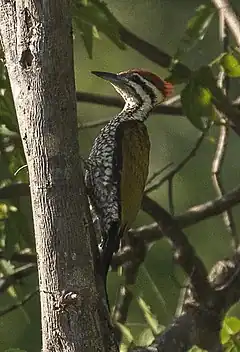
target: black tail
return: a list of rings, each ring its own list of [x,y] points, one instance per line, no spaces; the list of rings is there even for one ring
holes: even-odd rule
[[[102,274],[103,279],[105,287],[107,301],[109,307],[109,304],[107,292],[107,276],[112,260],[113,254],[118,251],[120,242],[119,229],[119,224],[118,222],[114,222],[111,226],[109,231],[106,237],[106,239],[104,239],[100,245],[101,256]]]
[[[101,254],[102,261],[103,279],[107,280],[107,277],[108,271],[112,261],[113,254],[118,251],[120,242],[119,230],[119,226],[118,222],[114,222],[111,226],[106,238],[101,245],[102,249]]]

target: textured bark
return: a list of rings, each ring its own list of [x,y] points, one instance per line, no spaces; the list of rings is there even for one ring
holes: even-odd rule
[[[117,351],[109,321],[107,309],[101,294],[102,284],[94,265],[98,259],[95,238],[88,210],[81,169],[78,143],[72,45],[72,33],[70,11],[70,1],[66,0],[37,1],[31,0],[0,0],[0,24],[1,38],[18,118],[19,126],[28,165],[38,261],[40,295],[42,315],[42,352],[59,351]]]

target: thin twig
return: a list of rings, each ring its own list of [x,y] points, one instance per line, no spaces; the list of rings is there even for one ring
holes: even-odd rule
[[[4,251],[5,250],[0,249],[0,259],[8,259],[14,262],[14,261],[20,263],[36,263],[36,254],[27,252],[16,252],[12,254],[11,258],[8,257]]]
[[[118,23],[119,31],[122,41],[126,44],[132,48],[137,51],[151,61],[159,65],[160,66],[168,69],[172,62],[172,57],[155,46],[144,40],[133,33],[126,28],[119,22]],[[191,73],[190,69],[185,65],[181,63],[178,63],[175,68],[177,70],[185,77],[189,77]]]
[[[229,128],[228,123],[224,125],[220,126],[219,138],[214,158],[212,165],[212,174],[213,184],[217,194],[221,196],[225,193],[221,178],[221,172],[224,162],[226,154],[228,142],[229,132]],[[239,244],[239,242],[236,227],[232,213],[230,209],[222,214],[225,225],[232,238],[232,245],[234,250],[236,250]],[[225,21],[225,12],[223,8],[219,12],[219,33],[220,41],[222,45],[224,52],[228,50],[228,34],[226,30]],[[228,76],[227,78],[222,70],[219,75],[219,87],[222,88],[227,96],[230,88]]]
[[[229,130],[227,126],[221,126],[220,131],[218,143],[217,147],[212,166],[212,176],[214,187],[216,191],[217,195],[222,196],[224,192],[224,188],[222,184],[221,177],[221,170],[223,165],[224,159],[226,152],[226,146],[227,148]],[[239,243],[237,231],[234,219],[232,213],[230,209],[229,209],[222,213],[224,223],[228,232],[229,232],[232,237],[232,245],[235,251],[237,248]]]
[[[222,261],[217,262],[212,269],[209,275],[209,280],[213,288],[218,287],[219,281],[223,287],[221,290],[217,289],[207,297],[205,301],[199,304],[192,294],[191,289],[188,295],[187,300],[184,305],[182,314],[175,319],[172,324],[156,337],[153,343],[147,347],[136,347],[130,350],[133,352],[150,352],[155,351],[174,352],[184,352],[190,349],[191,346],[195,344],[199,347],[211,351],[223,351],[219,338],[222,319],[231,306],[239,301],[240,284],[239,253],[232,258]]]
[[[213,98],[213,102],[218,110],[221,111],[228,117],[230,126],[235,132],[236,134],[240,136],[240,119],[239,104],[234,105],[226,101],[223,101]],[[91,103],[101,104],[105,106],[116,106],[121,108],[123,105],[121,99],[111,96],[103,96],[91,93],[83,92],[77,92],[78,101],[83,101]],[[167,106],[163,104],[155,107],[152,112],[154,114],[165,114],[173,117],[175,116],[184,117],[183,112],[181,106]],[[106,123],[110,120],[105,118],[104,120],[91,122],[83,123],[79,126],[79,129],[89,128],[93,127],[94,128]]]
[[[76,92],[76,98],[78,102],[85,102],[93,104],[97,104],[107,106],[123,108],[123,101],[119,97],[111,96],[105,96],[93,93],[83,92]],[[179,100],[179,94],[167,100],[162,104],[155,107],[151,113],[156,114],[175,116],[179,116],[183,115],[182,107],[178,106],[170,106],[174,103]],[[83,123],[79,125],[79,129],[94,128],[106,124],[109,120],[109,118],[98,120],[99,121],[89,122]]]
[[[240,203],[240,186],[238,186],[232,190],[224,195],[216,198],[216,199],[205,202],[205,203],[194,206],[189,209],[184,213],[175,217],[178,223],[181,228],[185,228],[196,224],[201,221],[220,214],[225,211]]]
[[[179,94],[177,95],[175,95],[171,97],[164,101],[165,102],[161,105],[168,106],[169,106],[178,102],[181,100],[181,95]]]
[[[167,318],[169,318],[169,313],[167,309],[166,300],[165,302],[164,298],[159,291],[159,290],[156,285],[154,281],[148,271],[144,263],[143,264],[141,267],[142,272],[143,272],[150,284],[152,289],[161,305]]]
[[[81,130],[90,128],[94,128],[104,125],[110,121],[110,119],[108,118],[106,119],[102,119],[97,121],[91,122],[81,123],[78,125],[78,129]]]
[[[36,295],[39,291],[38,287],[36,290],[26,295],[24,299],[21,301],[4,309],[0,311],[0,317],[5,315],[23,306]]]
[[[132,292],[128,287],[135,285],[137,278],[140,265],[144,262],[147,252],[147,248],[144,242],[139,238],[137,242],[134,237],[130,235],[129,238],[129,247],[134,249],[134,254],[129,261],[125,262],[124,269],[124,276],[125,280],[123,285],[121,285],[117,295],[116,303],[112,314],[112,318],[113,322],[117,323],[121,323],[123,325],[126,323],[128,315],[130,305],[134,297]],[[120,329],[116,329],[115,336],[120,343],[122,337],[122,333]]]
[[[173,179],[176,174],[177,173],[195,156],[203,141],[206,134],[206,132],[202,132],[198,139],[193,148],[185,158],[174,168],[160,180],[160,181],[153,185],[149,187],[145,190],[145,194],[147,194],[153,191],[162,186],[165,182],[170,180]]]
[[[193,207],[184,213],[174,217],[174,219],[179,227],[180,228],[185,228],[194,225],[203,220],[220,214],[227,209],[240,203],[240,185],[238,187],[221,197]],[[126,264],[124,263],[130,262],[139,258],[139,264],[144,257],[139,256],[139,248],[146,248],[156,241],[162,238],[163,234],[157,223],[152,223],[151,225],[143,226],[130,231],[130,237],[132,245],[128,245],[116,254],[114,255],[112,265],[113,268]],[[27,262],[34,263],[34,255],[29,255],[25,253],[13,253],[12,260],[23,262]],[[120,306],[124,306],[124,309],[118,307],[118,311],[122,311],[126,317],[131,301],[129,290],[126,298],[122,299]],[[14,191],[19,195],[29,195],[29,188],[28,184],[18,184],[20,192],[14,186]],[[0,251],[0,258],[4,258],[4,251]],[[12,190],[8,186],[6,190],[12,194]],[[122,315],[122,321],[127,318]],[[143,246],[139,246],[139,239]],[[16,284],[16,275],[14,281]],[[4,193],[6,195],[5,190]]]
[[[197,205],[192,207],[182,214],[174,217],[173,218],[177,223],[180,228],[187,228],[213,216],[216,216],[228,209],[239,204],[240,202],[240,186],[239,186],[230,192],[226,193],[223,197],[219,197],[215,199],[202,204]],[[135,229],[130,230],[130,234],[134,237],[136,242],[140,238],[148,247],[152,244],[163,237],[163,233],[156,222],[149,225],[145,225]],[[136,246],[133,247],[127,246],[113,256],[113,262],[114,266],[118,266],[122,265],[126,262],[131,261],[135,256]],[[143,210],[144,208],[144,202],[143,204]]]
[[[171,162],[169,163],[159,170],[158,170],[152,174],[151,178],[150,176],[146,184],[147,185],[151,184],[155,179],[156,178],[160,175],[168,168],[171,166],[172,166],[173,163]]]
[[[182,228],[188,227],[196,224],[201,221],[220,214],[228,209],[232,208],[240,203],[240,185],[239,185],[233,189],[222,196],[217,197],[216,199],[210,200],[192,207],[182,214],[175,216],[174,218],[178,223],[178,225]],[[8,186],[0,188],[0,199],[4,198],[19,197],[30,197],[30,191],[28,183],[18,183],[16,184],[12,184]],[[151,239],[151,233],[156,234],[160,232],[157,229],[157,224],[152,225],[144,226],[140,228],[145,232],[146,229],[146,237]],[[16,257],[14,254],[13,260],[19,261],[17,257],[23,255],[22,253],[16,253]],[[0,257],[5,255],[3,252],[0,252]],[[154,240],[159,239],[155,235]],[[126,252],[126,258],[128,258],[127,249]],[[25,254],[22,261],[25,262],[25,258]],[[32,262],[32,258],[28,261],[27,262]]]
[[[209,295],[212,290],[210,286],[207,278],[208,274],[203,262],[197,255],[193,247],[188,240],[186,236],[172,216],[163,208],[156,202],[145,195],[144,194],[143,205],[143,210],[153,218],[158,224],[164,236],[168,239],[172,246],[174,250],[174,257],[177,263],[180,265],[191,280],[192,285],[198,297],[199,301],[203,302],[208,294]]]
[[[10,286],[17,284],[18,281],[23,279],[27,277],[36,271],[36,265],[31,263],[30,263],[16,269],[15,272],[7,276],[4,276],[0,278],[0,293],[4,293]]]
[[[119,107],[119,108],[123,107],[123,102],[120,97],[114,96],[102,95],[94,93],[85,92],[81,92],[77,91],[76,96],[77,102],[94,104],[101,105],[109,107]],[[175,116],[183,117],[184,115],[181,105],[173,106],[171,105],[175,103],[179,100],[179,94],[170,98],[160,105],[156,106],[151,113],[154,114],[159,114]],[[79,126],[80,129],[87,128],[95,127],[95,123],[98,123],[98,121],[91,123],[85,123]],[[239,109],[240,99],[239,97],[233,101],[233,106]],[[109,119],[103,119],[102,124],[108,122]],[[101,124],[99,121],[99,125]]]
[[[174,317],[178,317],[182,315],[184,311],[184,305],[186,301],[186,298],[188,294],[188,291],[191,287],[191,282],[189,277],[187,277],[184,281],[183,285],[180,291],[180,294],[178,299],[177,306]]]
[[[228,209],[232,208],[240,203],[240,185],[222,196],[204,203],[196,205],[192,207],[182,214],[175,216],[174,218],[180,228],[186,228],[190,226],[195,225],[200,222],[211,217],[219,215]],[[134,237],[140,237],[145,243],[150,244],[160,239],[162,236],[161,232],[157,223],[152,223],[152,224],[139,227],[130,231]],[[30,195],[29,185],[25,183],[20,184],[14,184],[9,186],[3,187],[0,191],[7,199],[14,194],[18,197]],[[114,255],[114,262],[116,266],[123,265],[125,262],[130,261],[133,256],[133,252],[131,246],[127,246],[122,249],[122,251]],[[18,262],[30,263],[34,263],[34,254],[21,253],[15,252],[12,256],[11,260]],[[0,258],[5,258],[4,251],[0,251]]]

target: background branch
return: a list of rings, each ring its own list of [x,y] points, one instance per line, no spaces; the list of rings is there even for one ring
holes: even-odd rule
[[[240,186],[238,186],[231,191],[227,193],[223,197],[219,197],[214,200],[208,201],[202,204],[197,205],[192,207],[184,213],[175,217],[178,222],[180,227],[184,228],[198,223],[203,220],[220,214],[226,210],[240,203]]]
[[[227,0],[212,0],[212,2],[218,10],[222,11],[224,13],[224,17],[228,26],[229,29],[233,35],[235,39],[238,46],[240,47],[240,26],[239,19],[235,13]]]
[[[155,46],[144,40],[133,33],[126,28],[118,21],[119,31],[120,35],[123,42],[138,52],[151,61],[165,68],[169,68],[172,63],[172,57],[168,54],[162,51]],[[189,77],[192,71],[185,65],[181,63],[177,63],[175,69],[180,71],[182,76]]]
[[[201,259],[196,254],[194,249],[183,232],[180,228],[177,223],[169,213],[157,203],[153,200],[146,196],[144,196],[143,209],[146,212],[157,222],[164,236],[168,238],[174,250],[174,258],[177,262],[183,269],[188,276],[190,277],[192,286],[193,286],[197,296],[198,296],[199,300],[205,300],[205,295],[210,295],[211,289],[207,277],[208,276],[207,271]]]
[[[5,315],[23,306],[36,295],[39,291],[38,287],[36,290],[32,292],[25,296],[25,298],[23,300],[4,309],[0,310],[0,317]]]
[[[173,178],[196,154],[202,143],[207,132],[203,132],[199,137],[193,148],[185,158],[177,165],[163,177],[160,181],[153,185],[147,188],[146,187],[145,194],[147,194],[155,190],[161,186],[167,181],[172,185]]]
[[[139,239],[138,238],[137,242],[133,236],[129,236],[130,244],[125,248],[134,248],[134,252],[128,260],[123,263],[124,273],[124,284],[120,285],[116,299],[116,303],[112,314],[113,322],[118,323],[125,324],[127,320],[129,311],[130,305],[134,297],[133,293],[130,288],[136,283],[137,277],[139,270],[140,265],[144,262],[147,252],[147,248],[143,240]],[[122,331],[116,327],[116,338],[120,343],[122,336]],[[115,268],[116,263],[113,259],[113,263],[112,267]]]
[[[171,352],[184,352],[190,348],[194,344],[210,352],[219,351],[223,351],[220,341],[219,334],[221,327],[221,322],[229,308],[239,300],[240,296],[240,282],[239,255],[232,258],[217,262],[212,269],[209,275],[209,279],[212,287],[217,287],[221,281],[223,289],[214,289],[206,299],[205,303],[198,301],[197,297],[190,291],[183,307],[183,314],[176,318],[170,326],[162,333],[158,335],[150,346],[146,347],[137,347],[131,350],[133,352],[148,352],[152,351]]]
[[[229,124],[232,129],[240,136],[240,119],[239,104],[229,104],[229,102],[223,101],[218,100],[213,97],[213,102],[216,107],[219,111],[224,113],[229,120]],[[107,106],[111,106],[122,107],[123,102],[122,104],[121,100],[112,96],[103,96],[96,94],[80,92],[77,92],[78,101],[82,101],[80,97],[83,97],[83,101],[95,104],[99,104]],[[163,114],[173,116],[184,116],[182,109],[182,107],[178,106],[171,106],[162,104],[153,109],[152,114]],[[79,128],[81,129],[95,127],[102,125],[109,121],[109,119],[99,120],[101,121],[92,122],[88,122],[80,125]]]
[[[194,206],[184,213],[173,218],[177,223],[180,228],[186,228],[190,226],[194,225],[201,221],[210,217],[220,215],[224,210],[237,205],[240,201],[240,185],[237,188],[223,196],[199,205]],[[115,267],[121,265],[135,257],[135,251],[137,247],[137,240],[144,241],[148,245],[162,238],[163,234],[157,222],[155,222],[149,225],[145,225],[135,229],[130,230],[129,235],[135,238],[134,247],[128,245],[116,254],[114,256],[112,265]],[[146,201],[144,197],[143,202]]]
[[[30,263],[16,269],[15,272],[9,275],[1,277],[0,280],[0,294],[5,292],[9,287],[16,284],[21,280],[27,277],[33,273],[36,272],[36,264],[30,264]]]
[[[123,106],[123,100],[117,97],[113,96],[101,95],[93,93],[83,92],[76,92],[76,97],[78,102],[83,102],[87,103],[96,104],[112,107],[117,107],[122,108]],[[170,106],[167,100],[166,102],[160,105],[158,105],[153,109],[152,113],[155,114],[161,114],[174,116],[183,115],[182,107],[178,106]],[[110,118],[107,119],[99,120],[95,122],[87,122],[79,126],[80,129],[97,127],[98,126],[104,124],[108,122]]]
[[[217,195],[221,196],[225,193],[222,181],[221,174],[227,150],[228,143],[229,137],[229,126],[226,120],[226,123],[219,127],[219,137],[217,146],[215,154],[212,165],[212,174],[213,184],[216,191]],[[222,213],[224,223],[228,232],[229,232],[232,238],[232,245],[234,250],[237,250],[238,246],[238,237],[236,227],[231,209],[229,209]],[[229,43],[228,34],[225,23],[225,12],[222,7],[219,11],[219,36],[220,42],[222,46],[223,52],[227,52]],[[230,86],[230,80],[222,69],[219,74],[218,84],[219,86],[227,96],[229,96]],[[226,119],[225,116],[220,116],[224,119]]]
[[[240,186],[237,186],[236,188],[220,197],[192,207],[182,214],[176,215],[174,218],[180,228],[185,228],[196,224],[201,221],[220,214],[230,208],[239,204],[240,200]],[[135,237],[140,237],[148,243],[158,240],[162,235],[157,223],[153,223],[153,224],[134,229],[130,231]],[[19,183],[0,188],[0,199],[5,198],[28,196],[30,195],[29,185],[26,183]],[[129,245],[120,252],[114,256],[116,263],[116,265],[121,265],[132,257],[132,252]],[[23,262],[33,262],[33,254],[21,253],[13,253],[12,260]],[[0,251],[0,258],[4,258],[4,251]],[[144,196],[142,205],[143,211],[145,206],[145,198]]]

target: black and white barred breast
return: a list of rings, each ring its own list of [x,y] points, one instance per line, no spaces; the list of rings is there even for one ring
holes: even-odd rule
[[[101,229],[103,234],[107,234],[112,222],[118,222],[120,219],[120,208],[118,196],[118,181],[114,177],[113,173],[114,163],[114,154],[116,146],[115,133],[120,123],[117,117],[103,127],[95,140],[88,159],[87,162],[87,167],[85,175],[85,182],[90,200],[92,206],[100,222]]]

